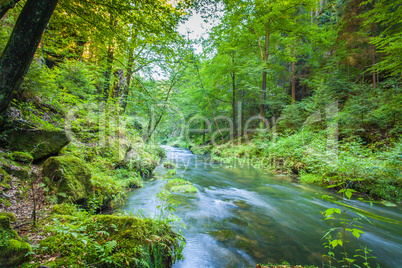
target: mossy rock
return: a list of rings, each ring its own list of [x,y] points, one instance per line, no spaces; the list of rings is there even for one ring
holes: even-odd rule
[[[171,193],[172,192],[180,193],[195,193],[197,192],[197,188],[196,188],[192,185],[177,185],[179,186],[174,186],[170,188]]]
[[[0,247],[0,267],[15,267],[25,262],[29,261],[30,257],[31,256],[27,254],[32,251],[30,245],[26,242],[21,241],[16,239],[10,239],[7,246],[4,246]]]
[[[128,151],[123,161],[119,166],[127,168],[131,170],[135,170],[136,172],[141,174],[141,176],[147,176],[151,175],[153,170],[158,166],[160,159],[157,154],[152,154],[145,149],[147,148],[135,148]]]
[[[15,267],[29,260],[29,256],[28,253],[32,251],[30,245],[27,243],[20,240],[22,239],[18,236],[17,232],[12,229],[10,222],[15,220],[15,216],[11,213],[1,212],[0,217],[0,267]]]
[[[172,176],[176,175],[177,174],[177,170],[176,169],[172,169],[168,171],[167,174],[167,175]]]
[[[163,166],[168,169],[175,169],[176,167],[173,163],[167,162],[166,163],[165,162]]]
[[[0,230],[11,230],[10,217],[7,215],[0,215]]]
[[[167,190],[171,191],[169,192],[182,193],[195,193],[197,192],[197,188],[192,185],[191,182],[187,181],[183,179],[177,178],[179,179],[170,179],[166,185]]]
[[[69,140],[65,131],[63,130],[34,129],[19,129],[5,132],[7,136],[7,141],[9,149],[13,151],[26,152],[30,152],[34,160],[41,159],[45,157],[57,154],[61,149],[69,143]]]
[[[26,180],[29,179],[32,173],[31,168],[27,166],[13,166],[8,172],[9,174],[14,176],[22,180]]]
[[[209,146],[192,146],[190,149],[191,152],[195,155],[205,155],[210,153],[211,151],[211,147]]]
[[[28,164],[32,163],[34,159],[33,156],[28,153],[22,152],[21,152],[15,151],[17,152],[13,152],[11,155],[13,159],[13,160],[24,163],[28,163]]]
[[[9,159],[3,158],[5,157],[0,156],[0,178],[2,177],[6,179],[8,181],[10,180],[9,176],[5,175],[4,171],[9,175],[10,175],[14,176],[23,180],[25,180],[29,178],[31,174],[31,170],[29,166],[22,166],[16,162],[13,161]]]
[[[75,237],[55,232],[49,237],[39,242],[43,250],[42,254],[57,254],[57,259],[45,264],[50,267],[79,267],[76,262],[95,263],[100,267],[138,267],[139,261],[143,264],[139,267],[171,267],[175,255],[183,249],[179,245],[183,239],[179,239],[181,236],[173,232],[172,228],[167,222],[128,216],[106,215],[98,215],[94,216],[82,215],[75,217],[81,213],[79,212],[71,216],[55,216],[61,224],[69,224],[79,226],[85,226],[85,233],[79,234]],[[113,245],[114,250],[104,251],[103,257],[99,253],[99,248],[108,245]],[[85,243],[82,242],[82,238],[85,234]],[[107,236],[103,235],[106,231],[109,235]],[[80,232],[78,228],[76,232]]]
[[[4,169],[0,167],[0,182],[6,183],[10,181],[11,177]]]
[[[88,198],[91,191],[91,173],[83,160],[74,156],[66,155],[64,156],[51,157],[45,161],[42,172],[43,176],[51,179],[46,183],[51,187],[55,187],[60,197],[59,201],[63,201],[67,199],[73,202],[81,203],[83,201]],[[63,192],[63,196],[59,194]]]
[[[77,213],[77,209],[76,205],[67,203],[62,203],[64,204],[57,204],[53,206],[51,210],[51,214],[66,215],[73,215],[76,211]]]
[[[2,217],[3,216],[8,218],[9,220],[9,221],[13,222],[17,221],[17,219],[13,213],[9,212],[0,212],[0,217]]]

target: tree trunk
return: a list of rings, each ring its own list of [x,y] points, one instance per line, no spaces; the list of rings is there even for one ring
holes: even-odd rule
[[[376,77],[375,66],[376,62],[375,57],[375,46],[376,45],[372,44],[372,60],[373,70],[372,74],[373,78],[373,87],[375,91],[376,88]],[[375,35],[375,25],[373,22],[372,27],[372,36],[374,39]]]
[[[262,96],[260,108],[260,116],[263,118],[265,118],[265,104],[267,88],[267,73],[266,66],[269,53],[269,46],[270,30],[269,25],[267,22],[266,28],[265,45],[264,50],[264,54],[263,59],[264,69],[262,75]]]
[[[114,59],[114,37],[112,36],[110,37],[109,38],[109,43],[108,47],[107,58],[106,69],[104,75],[105,79],[104,90],[104,95],[106,102],[109,98],[110,84],[112,70],[112,67]],[[114,14],[112,9],[110,9],[109,20],[109,25],[112,29],[115,27],[116,23],[115,14]],[[112,6],[116,5],[115,4],[115,0],[112,0]]]
[[[235,78],[235,72],[233,72],[232,77],[232,114],[233,126],[234,134],[236,131],[236,124],[235,117],[236,119],[235,112],[236,112],[235,109],[236,91]]]
[[[20,0],[0,0],[0,19],[9,11],[7,10],[14,8],[15,6]]]
[[[136,42],[138,34],[138,27],[133,25],[131,32],[131,42],[128,58],[126,76],[126,83],[121,95],[119,102],[120,107],[122,107],[124,112],[126,109],[127,103],[127,99],[129,87],[131,82],[131,78],[133,74],[134,56],[134,50],[136,46]]]
[[[236,86],[235,79],[236,77],[235,70],[233,70],[232,75],[232,111],[233,129],[233,133],[237,132],[236,131],[236,124],[235,117],[236,119],[235,110],[236,92]],[[235,64],[234,56],[234,52],[232,55],[232,66],[234,69],[234,62]]]
[[[292,64],[292,104],[294,104],[296,99],[295,98],[295,62],[293,59]],[[295,59],[295,45],[293,45],[293,56]]]
[[[24,75],[26,74],[28,70],[40,41],[45,28],[49,21],[58,2],[58,0],[28,0],[25,5],[19,16],[9,40],[6,47],[3,52],[0,59],[0,114],[4,113],[12,99],[13,92],[18,90],[23,80]]]
[[[105,101],[107,101],[109,97],[110,86],[111,74],[112,70],[112,66],[114,59],[114,54],[113,50],[112,45],[109,45],[108,51],[107,54],[107,62],[106,69],[104,75],[105,79],[104,90],[104,95]]]

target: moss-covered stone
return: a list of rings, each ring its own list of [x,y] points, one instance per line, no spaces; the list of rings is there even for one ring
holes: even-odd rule
[[[57,254],[57,259],[45,264],[51,267],[79,267],[76,263],[96,263],[100,267],[138,267],[138,263],[142,263],[144,267],[170,267],[181,252],[180,244],[183,240],[181,236],[173,232],[171,227],[167,222],[130,216],[102,215],[90,216],[78,212],[71,216],[55,215],[58,220],[59,224],[72,224],[86,228],[77,228],[77,236],[65,235],[53,231],[53,235],[40,242],[43,249],[42,254],[46,255],[51,254]],[[99,248],[105,248],[102,255],[99,254]],[[80,233],[80,229],[86,230]],[[109,234],[106,237],[105,232]]]
[[[171,193],[172,192],[174,192],[179,193],[177,192],[186,193],[196,193],[197,191],[197,189],[192,185],[177,185],[179,186],[174,186],[170,188]]]
[[[167,162],[166,163],[165,162],[163,166],[168,169],[175,169],[176,167],[173,163]]]
[[[56,188],[60,201],[67,199],[74,202],[80,202],[86,199],[91,191],[91,173],[84,161],[74,156],[66,155],[64,156],[52,157],[46,160],[43,166],[42,175],[51,179],[48,183],[49,186]],[[63,196],[59,194],[63,192]]]
[[[191,152],[196,155],[202,155],[209,154],[211,151],[211,146],[192,146],[190,149]]]
[[[25,180],[29,178],[31,174],[31,168],[28,166],[22,166],[18,163],[6,158],[2,156],[0,156],[0,178],[6,179],[6,182],[10,180],[9,174],[10,175],[14,176],[23,180]],[[5,175],[5,173],[7,174],[9,175]]]
[[[176,175],[177,174],[177,170],[176,169],[172,169],[168,171],[167,174],[167,175],[172,176]]]
[[[30,245],[26,242],[21,241],[16,239],[10,239],[8,245],[6,246],[0,247],[0,267],[15,267],[23,263],[28,261],[30,257],[29,257],[28,253],[32,251]]]
[[[22,180],[26,180],[30,178],[32,172],[30,167],[26,166],[14,166],[7,172],[10,174]]]
[[[8,146],[10,150],[15,151],[30,152],[34,160],[41,159],[45,157],[53,155],[57,153],[65,146],[70,142],[65,131],[63,130],[32,129],[20,129],[16,130],[6,131]]]
[[[13,213],[9,212],[0,212],[0,217],[2,217],[3,216],[8,218],[9,220],[9,221],[13,222],[17,220],[17,219]]]
[[[180,193],[178,192],[185,193],[195,193],[197,192],[197,188],[192,185],[191,182],[187,181],[183,179],[177,178],[179,179],[170,179],[166,185],[167,190],[171,191],[169,192],[173,192]]]
[[[139,173],[143,176],[147,176],[151,174],[153,170],[157,167],[160,160],[158,155],[151,153],[144,147],[137,147],[139,148],[132,149],[127,153],[123,161],[120,165],[121,167],[125,167],[129,169],[134,170]]]
[[[10,218],[8,216],[4,215],[0,215],[0,229],[3,230],[10,230],[11,228],[10,222]]]
[[[12,158],[16,161],[24,163],[28,163],[28,164],[32,163],[34,159],[29,153],[21,152],[16,151],[11,154]]]
[[[18,235],[16,231],[13,230],[11,226],[10,221],[15,220],[15,216],[11,213],[4,213],[4,212],[0,214],[0,267],[15,267],[29,260],[29,255],[26,255],[32,250],[29,244],[25,242],[21,241],[21,239]]]
[[[2,168],[0,166],[0,182],[7,183],[10,179],[11,178],[9,174]]]
[[[53,206],[51,210],[51,214],[67,215],[71,215],[78,211],[76,205],[67,203],[62,203],[64,204],[57,204]]]

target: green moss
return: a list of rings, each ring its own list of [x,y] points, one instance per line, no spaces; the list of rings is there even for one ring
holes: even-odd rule
[[[322,182],[322,177],[316,174],[306,173],[307,174],[302,174],[300,178],[300,179],[302,182],[311,183],[318,183]]]
[[[166,163],[165,162],[163,166],[168,169],[175,169],[176,167],[173,163],[167,162]]]
[[[14,267],[19,265],[29,260],[29,257],[28,253],[32,251],[32,250],[29,244],[25,242],[15,239],[10,239],[8,245],[6,246],[0,247],[0,267]]]
[[[191,193],[196,193],[197,191],[197,189],[192,185],[181,185],[177,186],[174,186],[170,188],[170,191],[173,192]]]
[[[0,267],[14,267],[28,260],[29,258],[28,253],[31,252],[31,248],[28,243],[21,241],[21,239],[18,235],[16,231],[12,229],[10,222],[16,220],[15,216],[11,213],[1,212],[0,215]]]
[[[10,179],[8,175],[10,175],[14,176],[23,180],[25,180],[29,178],[31,174],[31,170],[29,166],[22,166],[18,163],[6,158],[5,158],[4,155],[0,156],[0,177],[7,178],[8,180]]]
[[[0,217],[3,216],[8,217],[11,222],[13,222],[17,220],[17,219],[13,213],[9,212],[0,212]]]
[[[179,258],[182,248],[180,245],[183,240],[181,236],[174,233],[171,228],[166,222],[129,216],[105,215],[88,216],[88,214],[82,212],[78,212],[71,216],[57,216],[56,227],[49,227],[53,235],[40,242],[41,248],[40,254],[46,255],[58,253],[57,259],[51,262],[46,263],[47,266],[56,267],[81,267],[91,264],[96,263],[98,267],[171,267],[172,262]],[[63,232],[56,231],[62,228]]]
[[[175,169],[171,169],[173,170],[169,170],[167,173],[167,175],[168,175],[172,176],[177,174],[177,170]]]
[[[191,193],[195,193],[197,192],[197,188],[193,186],[190,182],[183,179],[178,178],[176,179],[170,179],[166,185],[167,190],[168,190],[171,192]]]
[[[31,168],[28,166],[12,166],[10,170],[8,172],[9,174],[14,176],[22,180],[26,180],[30,178],[31,174]]]
[[[9,149],[15,151],[29,152],[35,160],[43,158],[47,156],[56,154],[65,146],[70,142],[65,131],[63,130],[39,129],[19,129],[17,130],[12,130],[4,133],[8,136],[7,140]]]
[[[67,203],[62,203],[64,204],[57,204],[52,207],[51,212],[52,214],[67,215],[73,215],[76,211],[77,213],[77,208],[75,205]]]
[[[63,193],[60,197],[60,201],[64,201],[67,197],[70,201],[79,202],[88,198],[91,191],[91,173],[84,161],[76,157],[68,155],[63,156],[53,157],[47,159],[43,166],[43,176],[50,178],[48,185],[57,189],[57,193]]]
[[[16,151],[11,154],[12,158],[16,161],[30,164],[31,163],[32,163],[34,159],[29,153],[21,152]]]
[[[10,230],[11,228],[10,222],[10,218],[6,215],[0,215],[0,229],[5,230]]]
[[[194,146],[190,148],[190,150],[193,154],[198,155],[203,155],[207,154],[211,152],[211,146]]]
[[[9,174],[3,169],[0,166],[0,182],[8,182],[11,178]]]

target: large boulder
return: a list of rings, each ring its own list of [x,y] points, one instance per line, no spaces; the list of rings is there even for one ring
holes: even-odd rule
[[[40,129],[19,129],[17,130],[8,131],[5,133],[7,136],[7,141],[9,149],[13,151],[29,152],[35,160],[41,159],[45,157],[57,154],[60,150],[70,142],[66,133],[64,130]]]
[[[28,253],[32,251],[30,246],[27,242],[23,242],[16,232],[11,228],[10,221],[16,218],[12,215],[7,215],[3,213],[0,216],[0,267],[16,267],[21,264],[28,261],[29,257]]]
[[[51,157],[44,162],[42,173],[44,177],[50,178],[49,180],[45,180],[50,187],[56,190],[59,201],[63,201],[67,199],[73,202],[80,203],[88,197],[91,190],[91,173],[84,161],[79,158],[69,155],[65,155],[63,156]]]

